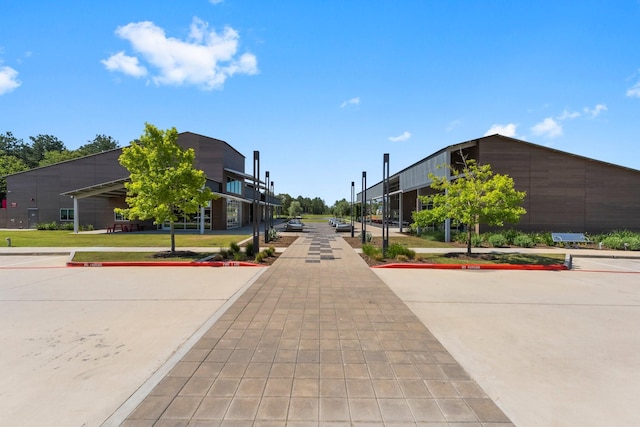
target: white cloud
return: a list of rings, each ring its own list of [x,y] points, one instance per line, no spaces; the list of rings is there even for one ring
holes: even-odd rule
[[[577,112],[572,112],[566,109],[565,109],[561,115],[557,117],[558,120],[562,120],[573,119],[577,118],[581,116],[581,113]]]
[[[405,131],[400,135],[393,137],[389,137],[388,140],[392,142],[402,142],[407,140],[411,138],[411,133],[407,131]]]
[[[3,66],[5,67],[0,67],[0,95],[10,92],[20,86],[21,82],[17,79],[18,75],[18,72],[12,68],[7,66]]]
[[[509,137],[517,137],[516,129],[517,131],[517,125],[512,123],[506,125],[496,124],[492,125],[488,131],[483,135],[486,136],[498,134]]]
[[[140,65],[137,57],[126,56],[124,52],[118,52],[117,54],[113,55],[107,59],[101,61],[109,71],[118,71],[134,77],[141,77],[147,75],[147,71],[145,67]]]
[[[531,129],[534,134],[538,136],[545,136],[551,138],[557,137],[563,135],[563,130],[561,125],[557,121],[550,117],[548,117],[541,122],[532,127]]]
[[[607,106],[604,104],[598,104],[592,109],[590,109],[586,107],[584,109],[585,114],[591,118],[595,118],[596,117],[603,111],[607,111]]]
[[[344,108],[350,106],[355,106],[355,107],[359,106],[360,102],[360,98],[359,97],[355,97],[343,102],[340,107],[340,108]]]
[[[210,3],[215,5],[218,4],[222,3],[225,0],[209,0]]]
[[[626,96],[640,98],[640,81],[626,91]]]
[[[450,132],[459,127],[462,125],[462,121],[459,119],[455,119],[448,124],[446,128],[446,132]]]
[[[115,32],[121,38],[129,41],[134,51],[138,53],[138,57],[128,56],[121,52],[101,62],[110,70],[123,72],[130,75],[140,75],[145,67],[137,63],[144,60],[154,72],[151,78],[156,85],[194,85],[208,90],[220,88],[224,85],[226,79],[236,74],[254,75],[258,72],[256,56],[248,53],[237,56],[239,35],[233,28],[227,27],[220,33],[210,30],[207,23],[195,17],[191,25],[188,40],[184,41],[171,37],[167,37],[163,29],[148,21],[128,24],[117,28]],[[110,69],[109,64],[116,68]]]

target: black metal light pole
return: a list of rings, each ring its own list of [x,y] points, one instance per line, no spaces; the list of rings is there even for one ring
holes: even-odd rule
[[[366,243],[366,236],[365,238],[366,230],[366,171],[362,171],[362,191],[363,197],[361,203],[361,243],[364,244]]]
[[[265,200],[264,231],[264,239],[265,243],[269,243],[269,228],[268,230],[269,222],[268,220],[269,216],[269,179],[269,175],[270,177],[269,171],[265,171]]]
[[[259,155],[259,151],[254,151],[253,162],[253,232],[253,245],[254,253],[259,253],[260,217],[259,213],[260,209],[259,204],[260,199],[259,184],[260,164]]]
[[[351,208],[350,212],[351,222],[351,236],[353,239],[354,235],[354,192],[355,190],[354,185],[354,181],[352,181],[351,184]]]
[[[274,209],[276,212],[276,216],[277,214],[277,205],[274,205],[271,214],[271,227],[275,226],[274,225]],[[274,198],[275,198],[274,181],[271,181],[271,193]]]
[[[274,195],[273,190],[273,181],[271,181],[269,187],[269,233],[271,233],[271,229],[273,228],[273,212],[276,208],[275,204],[271,203],[273,200]],[[271,240],[271,238],[268,239]]]
[[[383,156],[383,197],[382,228],[383,239],[382,248],[383,256],[386,256],[389,244],[389,201],[389,190],[390,192],[389,183],[389,154],[385,153]]]

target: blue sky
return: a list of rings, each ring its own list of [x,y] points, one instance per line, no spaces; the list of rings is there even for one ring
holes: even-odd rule
[[[58,137],[72,150],[101,134],[112,136],[123,146],[143,134],[145,121],[164,129],[172,127],[225,140],[247,157],[246,170],[251,173],[253,150],[260,150],[262,176],[269,169],[277,193],[322,198],[329,205],[342,198],[350,199],[351,180],[359,192],[362,171],[367,171],[369,185],[381,180],[383,153],[389,153],[392,174],[448,145],[496,133],[640,170],[640,0],[590,1],[444,0],[440,1],[328,0],[245,0],[121,1],[99,2],[60,0],[54,2],[0,0],[0,129],[28,142],[31,135],[48,134]]]

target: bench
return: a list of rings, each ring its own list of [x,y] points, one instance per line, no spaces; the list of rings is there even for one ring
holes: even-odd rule
[[[591,243],[591,240],[587,237],[586,237],[584,233],[551,233],[552,238],[553,242],[558,243],[564,243],[565,246],[574,245],[576,248],[578,243]]]

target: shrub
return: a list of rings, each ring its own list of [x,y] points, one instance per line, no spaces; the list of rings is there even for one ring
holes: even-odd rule
[[[400,262],[406,262],[410,259],[405,255],[400,254],[395,258]]]
[[[268,247],[268,248],[264,250],[267,256],[274,256],[276,251],[275,252],[275,247],[271,246]]]
[[[66,223],[62,223],[59,227],[60,230],[74,230],[74,223],[68,222],[64,222]],[[81,229],[82,231],[82,226]]]
[[[58,226],[56,222],[54,221],[50,221],[52,222],[42,223],[38,223],[35,227],[39,230],[57,230],[58,228]]]
[[[528,235],[524,234],[518,234],[514,239],[513,243],[515,246],[527,248],[535,246],[534,245],[533,241]]]
[[[263,261],[267,256],[265,252],[261,252],[257,254],[255,258],[255,262],[259,263]]]
[[[246,260],[246,254],[245,254],[241,252],[234,252],[233,255],[233,260],[236,261],[242,261]]]
[[[362,245],[362,250],[364,254],[372,258],[380,252],[378,248],[373,245],[369,243],[364,243],[366,244]]]
[[[483,239],[481,235],[476,234],[472,234],[471,236],[471,240],[472,246],[476,247],[480,247],[482,245],[483,241]]]
[[[399,256],[403,256],[409,259],[413,259],[415,256],[415,252],[412,250],[400,244],[395,243],[389,246],[387,249],[386,258],[398,258]]]
[[[501,234],[493,234],[488,237],[488,241],[491,246],[497,248],[501,248],[507,246],[507,239]]]
[[[248,257],[252,257],[254,254],[254,247],[253,242],[247,242],[245,246],[245,252]]]
[[[373,241],[373,237],[371,233],[370,232],[366,232],[365,238],[365,242],[371,243]],[[362,239],[362,231],[358,236],[358,238]]]
[[[230,248],[231,252],[236,253],[240,252],[240,247],[236,242],[232,242],[231,244],[230,242]]]
[[[540,233],[535,233],[534,236],[534,240],[537,245],[538,243],[543,244],[547,246],[554,246],[555,242],[553,241],[551,232],[544,232]]]
[[[510,230],[506,230],[501,233],[505,238],[507,242],[508,245],[512,245],[515,244],[515,240],[521,233],[516,230],[512,229],[508,229]]]

